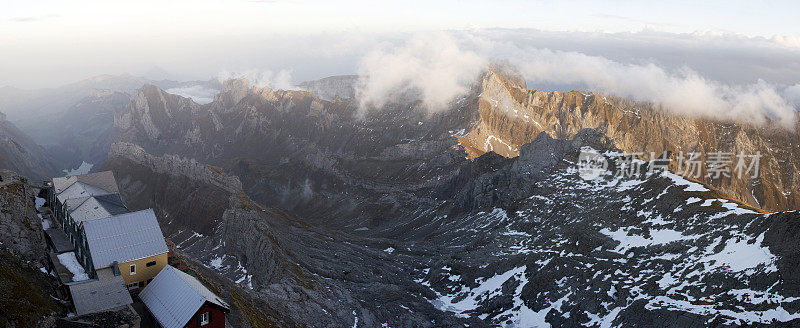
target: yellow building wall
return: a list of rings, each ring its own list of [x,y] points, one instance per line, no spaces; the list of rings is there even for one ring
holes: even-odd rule
[[[134,261],[122,263],[119,266],[121,274],[126,285],[142,281],[146,281],[153,278],[166,266],[168,259],[167,253],[162,254]],[[131,275],[130,265],[136,265],[136,274]],[[153,261],[157,262],[154,266],[147,267],[146,264]]]

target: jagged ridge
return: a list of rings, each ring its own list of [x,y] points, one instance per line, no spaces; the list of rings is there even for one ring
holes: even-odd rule
[[[733,198],[766,210],[775,211],[800,208],[800,170],[800,133],[775,127],[756,127],[741,123],[714,122],[706,119],[676,116],[649,103],[637,102],[607,95],[574,91],[564,93],[527,90],[523,84],[508,79],[501,73],[490,71],[482,78],[480,95],[477,99],[479,118],[465,134],[456,137],[472,159],[490,150],[507,157],[516,157],[521,146],[532,141],[538,133],[545,132],[556,138],[571,138],[579,129],[590,128],[597,129],[615,141],[617,147],[631,153],[642,152],[644,160],[649,158],[651,152],[659,155],[664,151],[671,151],[676,159],[679,152],[701,152],[706,154],[718,151],[748,154],[762,153],[760,176],[754,180],[748,177],[712,180],[707,177],[704,167],[702,181],[723,191]]]

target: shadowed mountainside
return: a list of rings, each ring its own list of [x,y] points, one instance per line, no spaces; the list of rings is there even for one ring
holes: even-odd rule
[[[797,211],[765,215],[724,198],[723,194],[670,173],[637,176],[620,180],[611,170],[593,182],[579,178],[574,166],[580,151],[590,148],[603,152],[612,163],[622,156],[601,133],[582,129],[573,140],[551,139],[545,132],[521,148],[519,156],[510,159],[491,153],[451,167],[465,183],[447,188],[449,201],[440,201],[416,216],[396,217],[384,238],[368,237],[318,227],[284,211],[252,202],[239,188],[239,180],[215,168],[173,155],[152,156],[136,145],[116,143],[106,167],[115,171],[126,199],[134,207],[156,206],[169,239],[214,275],[215,285],[223,285],[230,300],[243,295],[265,320],[280,325],[348,326],[369,327],[385,324],[402,327],[510,325],[520,327],[541,325],[598,327],[610,324],[640,327],[726,327],[744,324],[765,325],[775,321],[789,325],[800,319],[800,292],[795,285],[798,250],[791,235],[799,229]]]
[[[435,295],[417,285],[404,270],[407,264],[393,261],[379,248],[389,242],[381,239],[365,239],[315,227],[279,209],[258,204],[245,195],[238,178],[227,175],[217,168],[172,155],[153,156],[133,144],[115,143],[104,168],[114,170],[126,203],[133,209],[152,207],[156,209],[165,234],[180,251],[210,269],[206,276],[231,304],[239,304],[234,312],[237,322],[253,324],[253,312],[248,313],[246,308],[253,307],[259,311],[254,315],[277,326],[317,326],[334,327],[351,326],[356,322],[365,327],[374,327],[390,321],[395,326],[433,327],[432,323],[451,326],[478,321],[461,319],[439,311],[425,299]]]
[[[42,147],[38,145],[28,136],[21,131],[13,124],[5,119],[5,115],[0,112],[0,168],[17,172],[32,179],[39,180],[48,177],[57,172],[57,168],[53,159]]]
[[[800,208],[799,134],[780,129],[752,127],[745,125],[674,116],[649,104],[596,94],[527,91],[523,80],[511,72],[490,70],[469,93],[455,100],[451,109],[440,113],[426,113],[418,102],[391,103],[381,110],[366,112],[363,119],[358,118],[356,103],[352,99],[322,100],[307,92],[251,87],[245,79],[229,80],[211,104],[199,105],[186,98],[169,94],[150,84],[134,94],[133,101],[115,118],[116,140],[134,143],[155,154],[174,153],[218,166],[241,177],[244,190],[259,202],[278,205],[313,220],[328,221],[327,216],[340,215],[355,216],[370,205],[353,203],[353,197],[340,197],[344,192],[358,194],[383,207],[402,208],[403,198],[415,197],[427,188],[448,183],[456,174],[445,167],[460,161],[463,153],[451,150],[455,146],[461,146],[471,160],[489,150],[507,157],[517,156],[520,147],[543,131],[557,138],[569,138],[582,128],[594,128],[612,139],[617,147],[628,152],[642,152],[644,160],[653,152],[671,151],[674,158],[681,152],[725,152],[761,155],[759,177],[700,179],[736,199],[769,211]],[[398,193],[389,198],[376,199],[376,194],[383,194],[388,190]],[[396,214],[379,210],[370,220]],[[353,220],[353,225],[363,224],[363,220]]]

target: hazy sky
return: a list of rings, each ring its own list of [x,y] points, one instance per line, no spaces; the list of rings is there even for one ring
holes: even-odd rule
[[[15,1],[4,3],[0,12],[0,84],[28,88],[54,86],[103,73],[152,74],[155,67],[165,70],[173,78],[207,79],[224,70],[291,71],[293,80],[305,80],[329,75],[355,73],[363,56],[375,48],[390,43],[399,43],[421,32],[441,30],[472,31],[494,42],[512,42],[521,49],[531,47],[578,52],[625,62],[654,61],[667,67],[688,66],[715,79],[739,82],[762,78],[779,83],[792,84],[791,76],[799,71],[800,26],[797,22],[800,1],[514,1],[330,1],[276,0],[265,1]],[[746,72],[732,73],[730,67],[744,61]],[[495,49],[483,49],[499,57],[508,56]]]

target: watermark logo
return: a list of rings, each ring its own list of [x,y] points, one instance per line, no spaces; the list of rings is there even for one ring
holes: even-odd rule
[[[759,177],[761,153],[749,154],[736,154],[728,152],[714,152],[703,154],[698,152],[678,153],[675,160],[671,159],[669,151],[659,154],[650,152],[650,161],[639,160],[646,154],[641,152],[623,154],[614,160],[614,171],[616,177],[625,178],[636,178],[643,172],[643,165],[646,169],[648,174],[652,174],[657,170],[668,170],[673,162],[676,173],[694,179],[700,179],[707,178],[713,180],[736,177],[741,179],[746,177],[755,178]],[[605,173],[609,166],[607,159],[597,151],[590,149],[585,149],[579,154],[578,169],[579,176],[586,180],[593,180]]]
[[[585,180],[593,180],[605,173],[608,168],[608,160],[601,154],[594,150],[589,149],[587,150],[582,150],[578,158],[578,173],[581,178]]]

